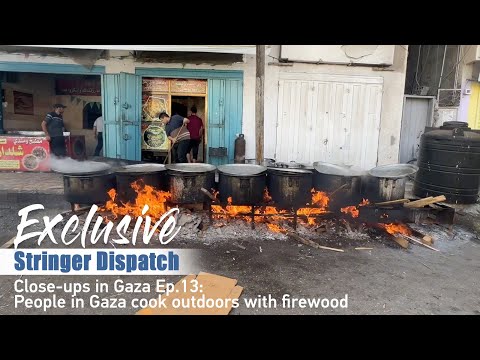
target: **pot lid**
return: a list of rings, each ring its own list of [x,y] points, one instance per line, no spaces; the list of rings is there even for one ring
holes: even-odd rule
[[[79,161],[69,158],[63,159],[51,159],[51,167],[52,171],[68,175],[85,175],[96,174],[106,172],[111,170],[112,166],[108,164],[100,162],[92,161]]]
[[[290,174],[312,174],[312,171],[306,169],[294,168],[285,168],[271,167],[273,168],[268,168],[268,171],[279,173]]]
[[[345,176],[362,176],[366,174],[366,172],[360,169],[353,167],[348,167],[343,165],[339,165],[323,162],[314,162],[313,167],[317,172],[328,175]]]
[[[177,164],[169,164],[165,165],[166,169],[173,171],[185,173],[201,173],[213,171],[217,168],[215,166],[210,164],[196,163],[179,163]]]
[[[218,167],[219,172],[224,174],[238,176],[251,176],[258,175],[267,170],[267,167],[259,165],[249,164],[229,164],[225,165],[222,165]]]
[[[418,170],[417,166],[410,164],[392,164],[386,165],[376,167],[370,170],[369,173],[372,176],[380,178],[389,178],[393,179],[400,178],[415,174]]]
[[[154,164],[156,163],[150,164],[146,163],[144,164],[137,164],[124,166],[116,170],[117,173],[150,173],[157,172],[166,171],[165,165],[161,164]]]

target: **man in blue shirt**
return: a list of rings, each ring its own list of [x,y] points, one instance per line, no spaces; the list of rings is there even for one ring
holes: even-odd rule
[[[162,112],[159,117],[161,121],[165,124],[165,128],[166,134],[172,143],[172,147],[173,163],[188,163],[187,154],[189,149],[190,141],[190,133],[185,125],[189,123],[189,119],[176,114],[170,118],[169,114]]]

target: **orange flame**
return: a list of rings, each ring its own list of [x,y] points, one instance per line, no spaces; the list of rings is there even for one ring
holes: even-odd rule
[[[346,214],[350,214],[353,218],[357,218],[359,215],[359,211],[357,207],[355,206],[346,206],[348,207],[341,208],[341,212]]]
[[[370,204],[370,201],[367,199],[363,199],[361,203],[359,204],[360,208],[361,206],[365,206]]]
[[[159,220],[160,218],[168,209],[166,202],[170,199],[171,193],[157,190],[151,186],[143,184],[143,181],[137,181],[131,184],[132,189],[134,189],[137,195],[134,202],[122,203],[118,204],[116,200],[117,194],[115,189],[108,190],[109,199],[101,210],[110,212],[114,217],[116,219],[121,216],[129,215],[135,218],[141,216],[145,205],[148,205],[149,209],[147,213],[153,220]]]
[[[359,207],[365,206],[370,204],[370,201],[367,199],[363,199],[361,203],[357,205],[359,206],[357,207],[355,206],[349,206],[342,208],[341,207],[341,212],[346,214],[350,214],[353,218],[355,218],[359,217],[359,211],[358,207]]]
[[[268,189],[269,188],[265,187],[263,195],[263,199],[265,203],[268,203],[272,201],[272,197],[270,195],[268,191]]]
[[[276,224],[271,223],[267,223],[267,227],[268,227],[270,231],[277,233],[283,233],[286,231],[283,228]]]
[[[412,230],[406,225],[401,223],[396,224],[392,223],[388,224],[379,224],[380,226],[386,230],[389,234],[394,235],[399,234],[410,235],[412,234]]]
[[[276,223],[286,219],[285,216],[289,212],[286,210],[280,210],[273,206],[262,206],[255,209],[255,215],[270,215],[268,216],[255,216],[254,221],[257,223],[266,223],[268,228],[274,232],[283,232],[279,229],[283,229]],[[232,197],[227,197],[227,206],[223,207],[219,205],[212,205],[213,217],[219,219],[224,219],[233,218],[239,216],[244,220],[248,222],[252,222],[251,213],[252,210],[250,206],[238,206],[232,205]],[[305,216],[307,225],[315,225],[315,219],[313,215],[323,214],[326,213],[329,199],[325,192],[318,192],[312,189],[312,203],[316,207],[308,208],[299,208],[296,214]],[[271,198],[266,188],[264,191],[264,202],[270,202]],[[300,221],[304,221],[304,218],[300,217]]]

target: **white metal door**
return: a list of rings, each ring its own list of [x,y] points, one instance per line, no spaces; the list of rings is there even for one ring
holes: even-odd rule
[[[418,157],[421,135],[424,133],[425,127],[429,127],[433,124],[434,96],[425,96],[405,95],[404,100],[402,119],[400,141],[400,150],[399,159],[400,163],[406,163]]]
[[[280,75],[277,129],[276,160],[284,162],[294,161],[302,163],[311,163],[315,161],[323,161],[337,164],[352,165],[368,169],[376,166],[379,135],[382,97],[383,78],[377,77],[285,73]],[[302,80],[306,75],[308,79]]]

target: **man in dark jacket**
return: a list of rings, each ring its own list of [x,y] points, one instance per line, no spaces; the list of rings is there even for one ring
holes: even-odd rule
[[[159,117],[161,121],[165,124],[165,128],[166,134],[172,143],[172,151],[174,163],[188,163],[187,154],[189,149],[190,141],[190,133],[185,125],[189,123],[189,119],[183,117],[177,114],[176,114],[170,118],[168,114],[164,112],[162,112]]]
[[[66,157],[66,150],[65,139],[62,132],[66,131],[63,119],[63,112],[66,107],[62,104],[54,104],[54,111],[47,114],[45,120],[41,122],[42,129],[46,136],[47,141],[49,141],[50,145],[50,149],[51,153],[58,157]]]

